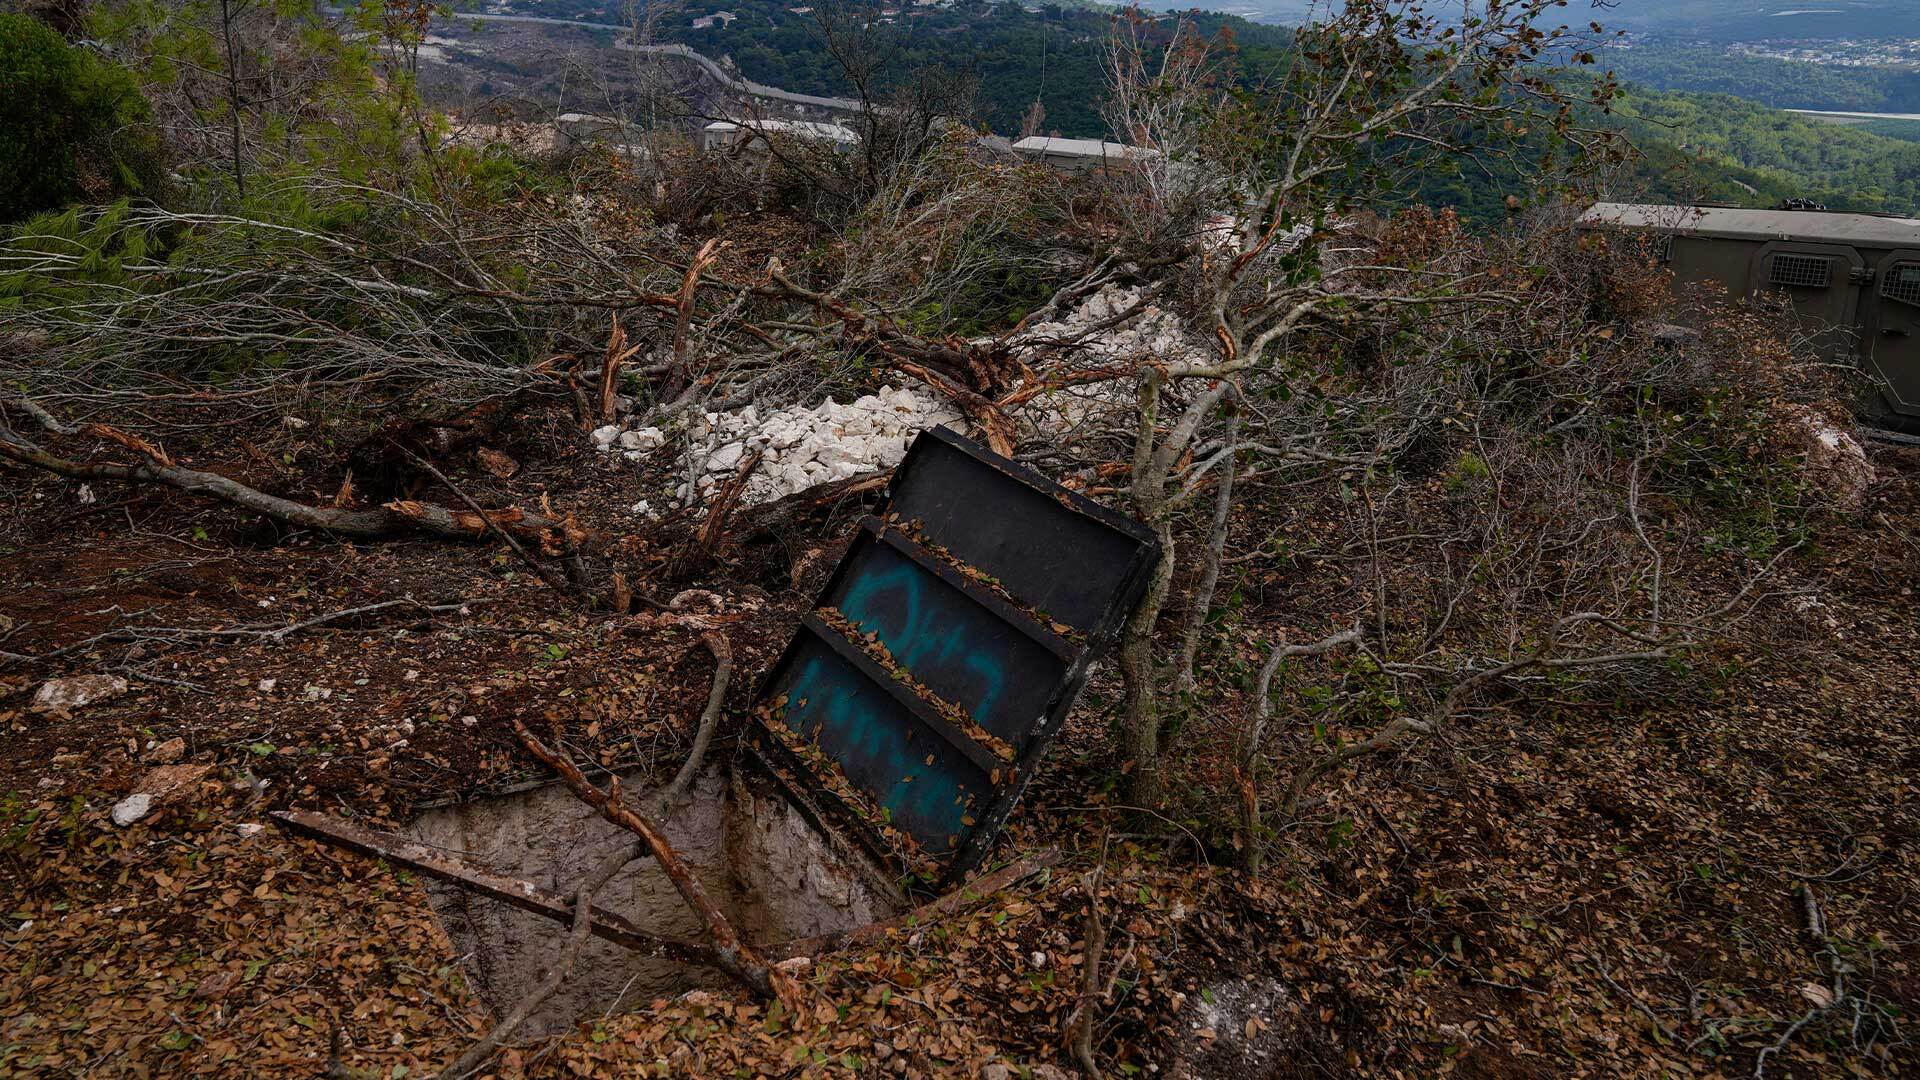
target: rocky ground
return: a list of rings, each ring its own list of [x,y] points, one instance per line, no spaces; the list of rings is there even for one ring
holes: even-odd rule
[[[962,414],[925,391],[883,385],[874,393],[843,402],[830,398],[813,405],[762,414],[756,405],[725,412],[702,412],[673,433],[629,419],[599,427],[590,436],[596,448],[637,465],[659,455],[680,458],[686,471],[669,493],[635,503],[634,511],[652,521],[670,509],[705,504],[722,484],[739,472],[746,478],[738,497],[743,506],[770,502],[824,484],[898,466],[914,436],[929,427],[962,424]],[[665,455],[656,453],[674,443]]]
[[[806,966],[812,1015],[778,1017],[733,991],[702,991],[625,1015],[584,1016],[574,1033],[513,1048],[495,1075],[840,1075],[1059,1077],[1073,1070],[1062,1035],[1080,996],[1090,867],[1112,845],[1096,904],[1111,961],[1095,1041],[1109,1069],[1146,1076],[1896,1076],[1920,1068],[1907,1016],[1920,999],[1915,963],[1920,625],[1920,452],[1876,445],[1877,482],[1788,572],[1797,598],[1767,606],[1764,641],[1690,672],[1653,708],[1582,699],[1478,714],[1445,739],[1369,765],[1287,833],[1267,872],[1249,879],[1190,809],[1148,824],[1113,803],[1118,773],[1106,725],[1114,688],[1099,679],[1006,835],[1005,857],[1060,845],[1067,861],[959,916]],[[148,491],[100,490],[7,472],[0,495],[0,725],[0,1076],[317,1076],[334,1056],[355,1076],[416,1077],[440,1068],[489,1024],[416,877],[282,833],[264,815],[290,806],[398,824],[424,801],[503,788],[538,774],[510,731],[516,718],[556,733],[579,761],[671,769],[685,753],[714,667],[694,632],[573,609],[497,549],[413,541],[360,545],[264,531],[231,510]],[[483,501],[573,509],[629,564],[667,576],[682,520],[645,521],[630,509],[667,481],[554,426],[500,446],[524,465],[506,480],[474,467],[459,476]],[[721,594],[741,704],[804,610],[856,508],[824,514],[752,565],[706,567],[695,582]],[[1315,568],[1289,562],[1259,579],[1243,649],[1315,612]],[[1195,783],[1208,782],[1234,704],[1190,730]],[[93,700],[40,700],[49,679],[94,675]],[[292,482],[238,456],[215,464],[265,484]]]

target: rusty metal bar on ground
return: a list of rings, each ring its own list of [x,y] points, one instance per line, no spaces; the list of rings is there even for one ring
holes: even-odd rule
[[[522,879],[495,874],[394,833],[369,829],[322,814],[300,811],[276,811],[267,815],[278,824],[297,834],[412,870],[563,924],[572,921],[573,907],[562,897]],[[644,932],[620,915],[595,906],[590,931],[599,938],[647,956],[713,966],[718,960],[709,946],[663,938]]]
[[[574,913],[566,899],[525,880],[492,873],[393,833],[365,828],[324,814],[299,811],[276,811],[268,816],[293,833],[430,876],[561,924],[571,922]],[[976,904],[1027,877],[1058,864],[1064,856],[1060,849],[1046,849],[970,882],[955,891],[901,915],[837,933],[779,943],[763,948],[770,961],[817,955],[852,944],[876,940],[897,929],[917,928]],[[645,956],[717,967],[717,958],[709,946],[661,938],[638,929],[622,916],[596,906],[592,910],[591,933],[602,939]]]

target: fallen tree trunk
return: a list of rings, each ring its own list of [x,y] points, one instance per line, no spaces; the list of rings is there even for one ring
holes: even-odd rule
[[[572,760],[546,746],[518,719],[513,727],[530,753],[558,773],[570,790],[609,821],[633,832],[643,840],[686,903],[707,925],[718,967],[760,995],[781,1001],[796,1017],[804,1014],[804,997],[800,986],[785,972],[769,964],[739,934],[653,822],[621,799],[617,776],[604,792],[587,780]]]
[[[375,539],[410,533],[457,539],[478,539],[489,534],[491,525],[527,535],[558,527],[560,523],[514,508],[474,513],[412,501],[397,501],[366,510],[313,506],[266,493],[216,473],[182,467],[155,453],[143,464],[88,464],[60,457],[31,444],[0,436],[0,457],[73,480],[134,484],[155,483],[260,513],[286,524],[359,539]]]

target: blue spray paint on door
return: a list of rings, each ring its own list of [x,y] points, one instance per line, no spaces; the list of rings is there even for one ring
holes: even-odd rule
[[[1088,666],[1112,639],[1144,588],[1158,552],[1150,531],[942,428],[918,437],[893,479],[889,505],[896,513],[867,520],[804,625],[760,689],[760,721],[784,727],[815,753],[792,758],[816,800],[873,844],[875,819],[912,839],[920,850],[899,855],[904,866],[939,859],[950,881],[979,863],[1085,681]]]

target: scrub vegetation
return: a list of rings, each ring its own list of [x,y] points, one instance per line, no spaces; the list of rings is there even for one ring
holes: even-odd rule
[[[75,189],[15,214],[0,253],[0,1076],[1374,1076],[1896,1076],[1914,1073],[1915,694],[1920,452],[1855,436],[1858,377],[1765,310],[1680,298],[1644,243],[1574,226],[1584,199],[1627,167],[1609,82],[1557,63],[1592,51],[1551,0],[1490,0],[1484,20],[1454,25],[1417,3],[1368,0],[1293,33],[1271,78],[1250,80],[1218,23],[1125,12],[1102,24],[1093,108],[1145,155],[1069,173],[1001,153],[951,118],[973,84],[855,18],[829,24],[850,95],[849,141],[782,129],[702,152],[701,115],[664,83],[629,82],[636,133],[556,148],[550,124],[447,108],[423,74],[442,13],[406,1],[323,18],[308,6],[136,2],[87,11],[85,56],[145,100],[118,113],[169,163],[165,184]],[[759,503],[745,496],[790,411],[906,385],[950,405],[970,438],[1141,522],[1162,549],[1149,585],[974,882],[904,919],[801,943],[755,940],[664,840],[707,766],[744,785],[753,696],[888,481],[846,416],[814,486]],[[318,844],[270,815],[293,810],[391,834],[423,809],[558,782],[627,843],[603,861],[504,889],[564,931],[513,1008],[490,1013],[429,902],[419,856]],[[656,945],[713,975],[703,989],[581,1016],[557,1036],[522,1029],[612,925],[600,910],[636,859],[653,860],[704,936]],[[1479,220],[1413,195],[1436,177],[1507,176],[1496,212]],[[918,687],[904,652],[872,640],[866,656]]]

